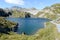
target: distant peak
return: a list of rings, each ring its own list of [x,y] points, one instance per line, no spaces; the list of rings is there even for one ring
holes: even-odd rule
[[[11,7],[14,8],[21,8],[23,7],[16,6]]]

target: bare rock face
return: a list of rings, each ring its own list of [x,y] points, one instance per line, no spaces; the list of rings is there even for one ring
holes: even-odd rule
[[[25,18],[30,18],[31,16],[31,14],[30,13],[26,13],[25,16]]]
[[[9,17],[7,16],[12,15],[11,12],[8,12],[4,11],[1,7],[0,10],[0,17]]]

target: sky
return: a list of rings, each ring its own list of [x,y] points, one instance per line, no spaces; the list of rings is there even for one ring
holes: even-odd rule
[[[51,5],[56,3],[60,3],[60,0],[0,0],[0,8],[9,8],[13,6],[17,6],[25,8],[33,8],[42,9],[47,6],[51,6]]]

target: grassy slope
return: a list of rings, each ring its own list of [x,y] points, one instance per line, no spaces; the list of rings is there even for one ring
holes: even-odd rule
[[[9,35],[5,34],[1,34],[0,37],[1,40],[55,40],[57,36],[57,30],[55,25],[49,22],[45,25],[48,27],[40,29],[38,32],[33,35],[30,35],[18,34],[10,32],[10,34]],[[50,27],[50,25],[51,25],[51,26]]]
[[[0,28],[1,26],[4,27],[13,27],[17,24],[16,23],[8,21],[9,20],[6,20],[2,17],[0,17]]]

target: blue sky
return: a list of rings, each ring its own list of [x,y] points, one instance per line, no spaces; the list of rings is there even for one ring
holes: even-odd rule
[[[51,6],[51,5],[56,3],[60,3],[60,0],[0,0],[0,8],[7,8],[8,7],[9,8],[13,6],[17,6],[27,8],[32,8],[33,7],[38,9],[42,9],[47,6]]]

